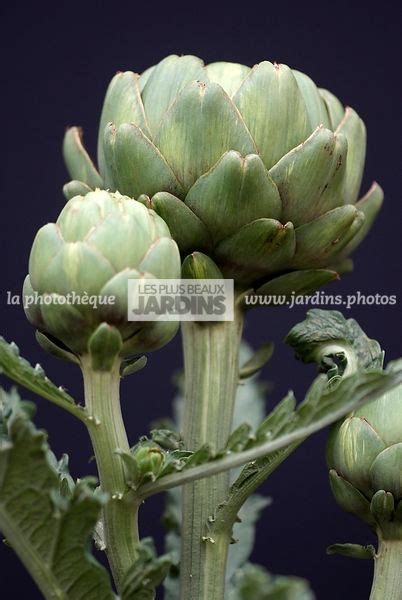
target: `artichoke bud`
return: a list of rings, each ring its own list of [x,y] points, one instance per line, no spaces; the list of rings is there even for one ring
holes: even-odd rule
[[[169,342],[177,330],[177,322],[139,322],[128,320],[128,283],[129,279],[180,278],[180,255],[165,223],[156,213],[130,198],[119,194],[98,190],[69,200],[55,223],[47,224],[39,230],[32,247],[29,264],[29,274],[24,283],[24,303],[27,316],[39,331],[41,345],[62,357],[90,354],[93,368],[106,371],[118,355],[125,359],[158,348]]]
[[[136,487],[146,480],[155,480],[159,474],[163,465],[165,459],[163,451],[159,446],[153,445],[139,445],[132,453],[132,458],[134,459],[136,467],[136,481],[134,483]]]
[[[376,183],[362,199],[358,199],[365,159],[366,135],[364,123],[353,109],[344,107],[332,93],[319,88],[309,77],[284,65],[264,61],[252,68],[234,63],[220,62],[206,65],[197,57],[171,55],[139,75],[129,72],[116,74],[107,90],[100,122],[98,140],[99,175],[83,146],[80,130],[73,128],[67,132],[64,147],[65,161],[73,181],[64,188],[67,196],[103,181],[105,187],[131,196],[152,209],[165,220],[184,257],[194,252],[202,252],[211,258],[225,277],[233,277],[238,287],[260,289],[259,293],[311,293],[351,268],[350,254],[367,234],[381,206],[383,193]]]
[[[329,437],[327,456],[330,473],[331,488],[338,503],[343,509],[359,516],[371,524],[389,532],[392,528],[402,534],[402,515],[398,508],[402,500],[402,386],[399,385],[379,398],[360,408],[343,421],[334,426]]]

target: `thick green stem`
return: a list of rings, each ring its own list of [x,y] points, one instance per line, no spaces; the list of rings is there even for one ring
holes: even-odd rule
[[[126,497],[127,487],[125,481],[122,461],[116,453],[117,448],[128,452],[129,446],[121,412],[119,393],[120,380],[119,365],[117,360],[111,371],[94,371],[91,367],[89,357],[84,357],[81,364],[84,378],[86,408],[90,416],[89,432],[93,446],[99,474],[101,489],[110,495],[110,499],[103,511],[103,521],[106,551],[116,585],[119,590],[123,575],[132,564],[136,556],[136,546],[138,542],[138,526],[137,522],[138,506]]]
[[[214,451],[224,446],[231,431],[234,403],[238,381],[239,351],[242,330],[243,316],[240,310],[236,310],[234,322],[206,323],[187,322],[182,324],[185,373],[185,409],[182,429],[185,447],[193,450],[208,442]],[[181,590],[180,599],[185,600],[222,600],[224,596],[225,573],[227,553],[230,542],[230,534],[220,539],[218,544],[208,536],[208,521],[212,519],[218,504],[225,500],[229,487],[229,471],[185,485],[183,490],[181,577]]]
[[[383,539],[379,538],[379,546],[377,555],[375,557],[375,565],[374,576],[370,598],[370,600],[402,600],[402,540],[398,539]]]

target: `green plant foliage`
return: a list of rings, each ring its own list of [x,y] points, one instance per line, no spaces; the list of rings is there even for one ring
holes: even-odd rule
[[[22,402],[15,391],[8,393],[0,389],[0,529],[10,545],[20,558],[47,599],[74,600],[114,600],[115,596],[112,590],[108,573],[93,557],[89,546],[92,532],[107,498],[95,490],[93,479],[83,479],[75,484],[68,473],[66,457],[59,464],[48,448],[46,433],[36,429],[31,419],[32,405]]]

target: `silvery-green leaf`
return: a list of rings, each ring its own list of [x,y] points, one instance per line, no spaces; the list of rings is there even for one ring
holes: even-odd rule
[[[137,550],[137,557],[132,565],[124,575],[122,583],[122,591],[121,600],[154,600],[155,596],[155,588],[162,583],[168,573],[172,563],[172,557],[169,553],[158,557],[156,553],[154,544],[152,538],[143,538],[139,544]]]
[[[207,227],[215,243],[233,234],[244,225],[260,218],[280,219],[281,215],[281,200],[276,186],[258,155],[250,154],[243,158],[238,152],[228,151],[209,172],[198,179],[190,189],[186,197],[185,202]]]
[[[61,387],[58,387],[48,379],[40,365],[35,367],[31,366],[29,362],[20,356],[18,348],[15,343],[9,344],[0,336],[0,372],[18,384],[61,407],[74,414],[79,415],[80,409],[75,403],[74,399]],[[80,418],[84,418],[84,412],[82,411]]]
[[[63,484],[60,480],[59,467],[47,444],[46,433],[35,428],[28,411],[15,392],[9,394],[0,390],[0,428],[3,434],[0,446],[0,529],[13,549],[21,559],[43,594],[47,598],[62,598],[66,600],[115,600],[108,573],[96,560],[89,548],[92,531],[107,500],[103,494],[95,493],[87,480],[83,479],[74,486],[68,494],[63,494]]]
[[[273,575],[261,566],[248,563],[235,573],[230,586],[227,590],[227,594],[224,600],[314,600],[315,596],[308,583],[305,579],[293,576]]]
[[[369,338],[354,319],[346,319],[341,312],[332,310],[312,309],[307,312],[307,318],[293,327],[284,341],[289,344],[295,349],[297,358],[307,362],[321,362],[321,350],[337,344],[341,347],[352,348],[359,368],[366,369],[382,369],[383,353],[378,342]],[[364,411],[370,410],[370,405],[366,405]]]
[[[291,69],[285,65],[278,65],[265,61],[254,67],[234,96],[233,100],[240,112],[254,140],[265,165],[269,170],[284,155],[306,139],[311,132],[306,106],[303,98]]]
[[[233,537],[236,542],[230,545],[228,555],[226,575],[226,582],[229,587],[231,579],[235,576],[236,572],[246,564],[252,554],[257,530],[257,522],[265,508],[271,504],[271,500],[258,494],[253,494],[247,499],[241,508],[238,515],[238,520],[235,524],[233,530]]]
[[[209,170],[227,150],[235,150],[244,155],[256,152],[255,144],[238,111],[223,89],[218,84],[210,83],[194,82],[185,88],[171,107],[163,119],[155,139],[155,143],[171,167],[186,191],[191,187],[198,178]]]

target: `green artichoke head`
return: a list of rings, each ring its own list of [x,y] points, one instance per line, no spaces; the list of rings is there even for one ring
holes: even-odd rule
[[[402,386],[398,386],[374,401],[364,406],[334,427],[329,437],[327,456],[330,473],[331,487],[338,502],[343,509],[356,514],[373,524],[393,523],[395,528],[402,536]]]
[[[124,358],[161,347],[171,339],[177,330],[177,322],[137,322],[128,320],[128,280],[142,278],[180,278],[180,255],[165,223],[156,213],[130,198],[120,194],[97,190],[69,200],[55,223],[50,223],[41,228],[35,238],[29,259],[29,274],[25,279],[23,291],[27,317],[41,333],[41,338],[78,356],[88,354],[90,347],[96,354],[110,347],[110,351]]]
[[[285,65],[265,61],[251,68],[235,63],[219,62],[207,65],[195,56],[169,56],[140,75],[130,72],[119,72],[112,80],[107,91],[100,122],[98,148],[98,172],[82,145],[80,129],[72,128],[66,132],[63,155],[73,181],[65,186],[66,197],[98,185],[127,194],[154,209],[166,222],[183,255],[199,250],[213,259],[226,277],[233,277],[238,287],[250,288],[312,291],[351,267],[347,258],[367,233],[382,203],[382,189],[376,184],[358,201],[365,158],[366,134],[363,122],[352,108],[345,108],[330,92],[318,88],[308,76]]]

